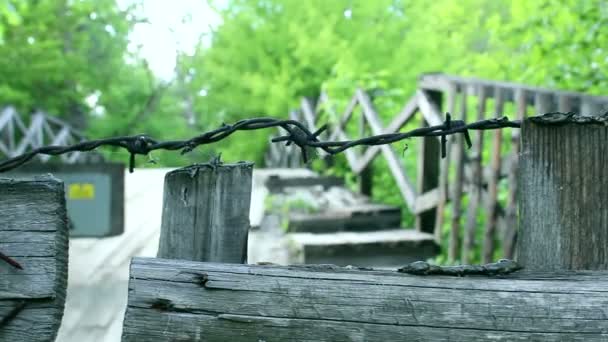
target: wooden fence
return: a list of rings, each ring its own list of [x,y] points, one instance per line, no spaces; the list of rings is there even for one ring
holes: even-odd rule
[[[6,107],[0,110],[0,157],[7,158],[14,157],[43,146],[56,145],[71,145],[85,140],[84,135],[80,132],[71,127],[68,123],[39,111],[32,114],[29,119],[29,124],[26,124],[24,118],[12,107]],[[91,153],[72,152],[60,156],[62,162],[71,164],[85,160],[102,160],[101,154]],[[44,162],[48,161],[51,157],[47,155],[37,155],[39,161]]]
[[[512,259],[516,239],[518,186],[516,180],[519,146],[519,130],[513,129],[505,132],[498,130],[491,132],[476,131],[473,136],[473,148],[466,151],[462,137],[456,136],[448,141],[450,147],[446,158],[440,159],[439,138],[424,138],[419,143],[419,151],[408,153],[403,157],[391,145],[373,146],[361,152],[351,149],[344,152],[350,170],[360,178],[360,192],[370,195],[372,191],[373,161],[377,158],[384,158],[406,208],[416,216],[416,229],[434,234],[439,242],[444,226],[449,225],[448,261],[470,262],[474,246],[482,245],[482,262],[490,262],[495,254],[497,240],[502,240],[503,256]],[[392,133],[400,131],[420,114],[424,125],[439,125],[445,118],[443,113],[448,112],[455,118],[470,122],[507,114],[512,120],[555,111],[579,113],[583,115],[596,114],[608,110],[608,97],[591,96],[580,93],[553,90],[509,83],[457,77],[440,74],[429,74],[420,76],[417,91],[407,102],[399,113],[390,116],[392,121],[386,127],[381,121],[387,114],[380,115],[376,109],[370,95],[362,89],[357,90],[340,116],[330,107],[331,101],[325,93],[316,102],[304,97],[299,110],[290,112],[290,118],[306,123],[311,130],[325,123],[319,120],[329,110],[329,117],[339,117],[323,138],[331,140],[357,138],[346,133],[348,125],[358,125],[359,135]],[[299,150],[272,144],[267,152],[265,161],[267,167],[291,167],[302,166]],[[416,180],[409,178],[402,159],[417,157]],[[506,182],[507,199],[498,200],[500,181]],[[361,110],[360,120],[354,120],[356,108]],[[483,236],[480,241],[478,231],[483,221]]]
[[[554,115],[543,120],[527,119],[522,128],[519,180],[521,185],[520,208],[521,239],[517,245],[518,262],[524,266],[524,271],[496,277],[468,277],[422,276],[395,272],[319,265],[282,266],[264,265],[243,265],[246,261],[248,221],[251,190],[252,163],[241,163],[229,165],[200,164],[174,171],[166,176],[159,257],[170,259],[135,258],[132,262],[122,341],[390,341],[477,341],[498,340],[521,341],[605,341],[608,337],[608,322],[606,318],[608,275],[608,179],[605,175],[608,153],[608,117],[571,120],[565,115]],[[0,180],[0,250],[22,264],[23,270],[0,262],[0,340],[52,341],[64,305],[67,226],[62,184],[53,178],[30,181]]]
[[[518,261],[525,267],[524,271],[496,277],[419,276],[394,272],[320,265],[280,266],[239,264],[240,251],[245,250],[246,243],[242,238],[240,224],[228,225],[228,221],[240,222],[248,213],[231,209],[234,204],[221,199],[200,217],[207,223],[218,221],[210,218],[226,211],[231,214],[223,227],[211,224],[201,225],[202,230],[192,232],[192,220],[176,221],[162,228],[174,232],[181,231],[180,240],[199,247],[179,256],[193,261],[147,258],[135,258],[131,265],[128,303],[123,330],[123,341],[464,341],[605,341],[608,337],[608,322],[605,309],[608,304],[608,240],[607,179],[604,168],[608,160],[608,145],[599,143],[608,139],[608,116],[593,124],[574,122],[557,125],[525,121],[523,129],[520,178],[522,186],[521,217],[522,238],[518,244]],[[242,180],[224,182],[223,191],[243,195],[233,184],[247,184],[251,174],[238,167],[207,169],[197,167],[181,171],[187,181],[167,181],[165,190],[176,194],[205,193],[218,194],[219,178]],[[178,218],[168,208],[195,210],[188,196],[166,197],[164,215]],[[226,237],[235,237],[226,249],[218,248]]]

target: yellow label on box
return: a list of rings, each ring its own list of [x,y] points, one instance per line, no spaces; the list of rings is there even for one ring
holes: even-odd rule
[[[78,200],[85,200],[94,199],[95,195],[95,188],[93,184],[89,183],[73,183],[68,186],[68,198]]]

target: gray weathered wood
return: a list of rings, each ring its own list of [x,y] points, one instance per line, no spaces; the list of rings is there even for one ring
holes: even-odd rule
[[[602,124],[573,123],[549,126],[545,124],[535,123],[528,119],[523,122],[519,180],[520,190],[520,226],[517,244],[518,260],[530,269],[608,269],[608,178],[605,173],[608,162],[608,127]]]
[[[265,185],[270,192],[282,192],[285,188],[296,187],[302,187],[321,186],[326,189],[331,187],[344,185],[344,178],[332,176],[321,176],[299,177],[292,177],[284,178],[274,175],[266,179]]]
[[[401,223],[401,208],[398,206],[365,203],[367,204],[348,205],[348,207],[316,213],[305,214],[301,213],[292,213],[289,215],[288,232],[306,232],[323,233],[341,231],[372,231],[384,229],[390,229],[399,227]]]
[[[161,233],[158,257],[189,260],[240,263],[246,262],[250,204],[251,199],[253,163],[242,162],[235,164],[224,164],[220,165],[200,164],[190,166],[170,172],[166,175],[165,180]]]
[[[514,259],[518,223],[517,220],[517,202],[519,185],[517,179],[517,175],[519,167],[520,135],[519,129],[513,129],[511,133],[511,152],[509,166],[508,177],[509,189],[508,187],[507,203],[505,211],[505,219],[503,241],[503,255],[505,258]],[[527,109],[525,98],[525,90],[521,89],[515,93],[515,102],[517,119],[523,120],[526,115]],[[560,108],[566,106],[564,100]]]
[[[417,190],[419,194],[438,187],[439,183],[440,163],[440,143],[438,137],[425,137],[420,139],[420,148],[418,157]],[[434,233],[436,221],[437,211],[435,207],[424,212],[417,214],[415,223],[417,231],[429,233]],[[428,106],[434,108],[429,112],[438,113],[441,111],[442,101],[442,92],[423,92],[425,98],[428,99]],[[434,125],[438,122],[428,120],[429,116],[426,114],[424,125]],[[430,111],[420,110],[423,114]]]
[[[439,244],[441,241],[441,237],[445,219],[445,209],[449,195],[449,171],[451,155],[451,148],[453,137],[446,137],[446,153],[445,158],[440,159],[438,187],[440,193],[437,203],[434,233],[435,239]],[[457,88],[454,84],[450,89],[447,95],[447,112],[451,115],[455,115],[456,106]],[[450,241],[449,249],[454,247]]]
[[[391,229],[371,232],[340,232],[324,234],[300,233],[288,234],[287,239],[289,264],[334,264],[342,266],[352,265],[360,267],[397,267],[412,262],[436,257],[439,252],[439,247],[431,234],[418,232],[412,229]]]
[[[599,272],[551,274],[515,274],[498,278],[474,277],[416,276],[390,272],[356,270],[324,266],[261,266],[184,262],[166,260],[135,258],[131,266],[129,299],[123,332],[123,341],[267,341],[481,341],[605,341],[608,337],[608,321],[605,316],[608,303],[608,274]]]
[[[465,236],[463,246],[464,251],[468,251],[465,255],[463,252],[463,263],[469,263],[471,259],[470,253],[475,245],[475,234],[478,227],[478,211],[481,200],[483,187],[483,170],[482,166],[483,152],[483,139],[484,135],[482,129],[473,133],[474,138],[472,156],[469,161],[471,164],[472,173],[469,192],[469,199],[467,213]],[[476,120],[483,120],[485,117],[487,94],[484,86],[479,86],[477,94],[477,111]]]
[[[486,203],[487,207],[485,231],[484,232],[484,239],[482,259],[482,263],[491,263],[494,259],[495,242],[498,220],[498,183],[500,178],[501,160],[502,134],[502,130],[495,130],[493,133],[493,141],[492,150],[490,158],[490,165],[491,175],[488,181],[488,200]],[[503,112],[504,104],[500,88],[496,88],[494,96],[495,112],[495,117],[503,117]]]
[[[68,243],[68,229],[64,190],[64,186],[61,181],[51,177],[39,177],[32,179],[14,179],[0,178],[0,251],[20,264],[24,269],[18,269],[0,260],[0,341],[54,341],[63,315],[67,283]]]
[[[469,93],[473,93],[480,88],[484,88],[488,97],[492,97],[493,88],[501,87],[504,101],[515,101],[515,96],[518,89],[525,89],[525,100],[527,105],[534,105],[536,93],[551,93],[550,100],[550,106],[557,108],[560,96],[568,96],[571,108],[581,108],[583,102],[589,100],[595,103],[606,105],[608,102],[608,96],[591,96],[581,93],[555,90],[546,88],[532,87],[522,84],[494,81],[475,78],[452,76],[439,73],[425,74],[419,78],[419,88],[448,92],[451,84],[457,84],[460,89],[466,89]],[[582,111],[583,114],[587,112]]]

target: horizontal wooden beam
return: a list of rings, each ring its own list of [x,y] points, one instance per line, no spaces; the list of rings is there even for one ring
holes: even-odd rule
[[[54,341],[63,315],[67,283],[68,243],[68,226],[63,182],[51,177],[41,177],[32,179],[14,179],[0,178],[0,252],[17,262],[22,269],[0,260],[0,341]]]
[[[123,341],[243,341],[464,341],[605,341],[608,337],[608,321],[605,314],[608,303],[608,272],[552,273],[516,273],[500,277],[460,277],[406,275],[397,272],[360,270],[323,265],[290,266],[286,267],[204,263],[134,258],[131,267],[128,304],[124,322]]]
[[[542,98],[543,103],[542,110],[547,112],[565,108],[565,103],[567,103],[568,110],[572,110],[576,112],[585,112],[585,108],[594,107],[608,104],[608,96],[593,96],[582,93],[576,92],[555,90],[546,88],[534,87],[521,84],[486,80],[475,78],[470,78],[460,77],[442,74],[425,74],[419,77],[419,87],[423,89],[442,91],[447,92],[453,84],[459,91],[466,89],[467,93],[474,95],[478,93],[481,88],[485,88],[486,97],[491,99],[494,95],[494,89],[499,88],[504,101],[515,102],[515,94],[518,89],[524,90],[526,94],[526,105],[536,105],[537,101]],[[584,114],[594,114],[592,113],[581,113]]]

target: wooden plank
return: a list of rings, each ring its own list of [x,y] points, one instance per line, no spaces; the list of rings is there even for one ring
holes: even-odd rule
[[[439,180],[439,169],[440,145],[438,137],[425,137],[419,139],[419,145],[417,181],[417,193],[423,193],[437,187]],[[442,92],[428,92],[420,91],[419,94],[420,99],[419,106],[425,120],[423,126],[429,125],[433,126],[442,123],[439,116],[442,99]],[[429,233],[434,233],[437,213],[436,208],[432,208],[427,211],[417,214],[415,226],[417,231]]]
[[[505,220],[503,242],[503,254],[505,258],[513,259],[514,255],[518,224],[517,211],[517,203],[519,184],[517,177],[519,165],[520,137],[519,129],[512,129],[510,160],[508,174],[508,182],[509,186],[507,198],[507,204],[505,212]],[[520,89],[516,91],[516,104],[517,119],[522,120],[526,115],[525,89]]]
[[[404,200],[410,210],[414,210],[416,193],[412,184],[406,174],[403,166],[394,149],[389,145],[382,145],[381,150],[386,160]],[[360,88],[357,92],[358,100],[363,110],[365,116],[373,134],[380,134],[383,130],[379,119],[367,95]]]
[[[300,177],[281,178],[281,177],[277,175],[270,176],[265,182],[265,185],[271,193],[282,192],[285,188],[294,187],[304,187],[321,186],[325,189],[336,186],[344,186],[344,178],[340,177],[328,176]]]
[[[567,91],[560,91],[547,88],[533,87],[522,84],[487,80],[476,78],[460,77],[438,73],[421,75],[418,82],[419,88],[424,89],[440,91],[448,91],[451,83],[457,84],[461,90],[465,89],[470,93],[476,92],[479,88],[483,88],[488,97],[492,97],[493,90],[497,87],[502,88],[503,101],[515,101],[515,93],[517,89],[521,89],[525,90],[526,98],[525,96],[526,104],[533,105],[536,92],[554,94],[554,101],[561,96],[565,95],[570,97],[572,108],[579,108],[584,99],[590,99],[594,102],[604,105],[608,104],[608,96],[592,96],[582,93]],[[558,107],[553,101],[552,106]]]
[[[458,252],[461,233],[462,201],[464,170],[465,163],[464,160],[464,139],[461,133],[455,136],[455,141],[453,151],[455,166],[455,173],[454,177],[453,190],[449,192],[451,197],[452,209],[452,217],[450,227],[450,238],[448,254],[449,262],[452,263],[458,259]],[[467,116],[467,106],[468,94],[466,90],[462,88],[459,112],[457,117],[461,120],[465,120]],[[470,236],[464,234],[462,249],[462,260],[468,257],[471,245],[467,240]]]
[[[441,240],[441,235],[445,220],[445,209],[447,200],[449,196],[449,170],[451,155],[451,148],[453,137],[445,137],[446,144],[445,145],[446,153],[445,157],[441,158],[439,166],[439,178],[438,182],[439,196],[437,204],[434,232],[435,240],[439,243]],[[453,84],[447,94],[447,112],[454,116],[456,108],[457,86]],[[457,251],[453,251],[453,253],[457,253]],[[456,239],[457,242],[460,239]]]
[[[485,229],[483,250],[482,263],[490,263],[494,261],[495,242],[498,219],[498,184],[500,177],[501,164],[502,130],[498,129],[493,131],[493,143],[490,159],[490,165],[491,175],[488,181],[488,198],[485,203],[487,204]],[[503,116],[504,104],[500,88],[496,88],[494,96],[495,102],[495,116],[498,118]]]
[[[419,194],[416,199],[415,207],[413,213],[418,214],[426,212],[437,207],[441,199],[441,188],[435,188],[423,193]]]
[[[552,101],[552,97],[550,93],[541,92],[537,92],[534,99],[535,105],[536,115],[542,115],[551,112],[555,111],[557,108]],[[502,102],[502,97],[501,100]]]
[[[422,90],[418,90],[417,93],[419,108],[425,120],[430,126],[434,126],[443,124],[443,118],[441,114],[440,107],[441,109],[440,102],[437,104],[438,92],[426,91]]]
[[[606,175],[606,165],[608,165],[608,146],[603,142],[608,141],[608,128],[602,120],[595,124],[573,122],[560,125],[549,125],[528,119],[523,122],[522,133],[522,148],[520,164],[520,221],[521,225],[517,246],[518,260],[531,269],[608,269],[608,212],[606,205],[608,201],[608,179]]]
[[[335,140],[339,138],[338,132],[343,130],[347,122],[349,121],[353,114],[357,104],[358,104],[358,99],[356,93],[352,98],[341,116],[337,127],[331,135],[330,138],[331,141]]]
[[[288,232],[308,232],[323,233],[341,231],[370,231],[395,228],[400,226],[401,222],[401,207],[381,204],[359,204],[357,205],[351,205],[340,210],[336,209],[318,213],[311,213],[307,214],[299,213],[293,213],[289,214],[288,223]]]
[[[414,94],[408,101],[402,110],[384,130],[381,134],[392,133],[396,133],[412,119],[416,113],[418,108],[418,96]],[[362,156],[359,164],[355,171],[356,174],[358,170],[363,170],[368,164],[372,162],[381,150],[380,146],[370,146],[365,152]]]
[[[343,266],[354,265],[358,267],[398,267],[411,262],[432,258],[438,256],[439,248],[432,235],[418,232],[412,229],[394,229],[369,232],[340,232],[325,234],[299,233],[287,235],[288,255],[288,264],[333,264]]]
[[[568,112],[573,111],[573,108],[571,102],[570,96],[566,95],[559,95],[558,98],[558,111],[564,113]],[[521,96],[523,96],[516,93],[515,100],[516,104],[522,101]],[[523,89],[520,91],[524,91]]]
[[[314,105],[310,99],[306,98],[302,98],[301,102],[302,114],[304,121],[306,124],[308,129],[312,131],[315,131],[316,121]]]
[[[475,244],[475,233],[478,227],[477,214],[481,197],[481,193],[483,184],[482,171],[483,134],[483,130],[473,132],[473,147],[472,156],[469,162],[471,165],[472,172],[469,194],[469,200],[464,244],[463,248],[468,251],[472,251]],[[486,107],[486,93],[485,88],[480,87],[477,96],[477,115],[476,120],[483,120],[485,115]],[[466,264],[470,262],[471,258],[470,253],[463,256],[462,262]]]
[[[590,96],[586,96],[582,101],[581,108],[579,114],[586,116],[591,116],[600,115],[608,109],[608,103],[603,103],[598,101]]]
[[[61,181],[51,177],[40,177],[32,179],[14,179],[0,178],[0,251],[21,265],[21,270],[0,260],[0,341],[54,341],[63,316],[67,283],[68,241],[68,229],[64,187]]]
[[[524,273],[499,278],[418,276],[389,272],[357,270],[327,266],[259,266],[185,262],[157,259],[134,258],[131,267],[129,296],[122,341],[174,341],[178,340],[233,341],[320,341],[445,341],[460,342],[483,341],[605,341],[608,337],[608,321],[604,317],[608,303],[608,274],[599,272],[554,274]]]
[[[365,168],[358,173],[358,181],[359,193],[364,195],[370,197],[372,196],[373,186],[373,181],[374,171],[373,164],[369,163]],[[359,119],[359,138],[369,136],[368,130],[366,127],[366,117],[363,113]],[[360,146],[361,150],[360,155],[365,153],[366,146]]]
[[[158,257],[189,260],[227,262],[239,263],[246,262],[248,230],[250,226],[249,217],[251,196],[253,163],[243,162],[235,164],[223,164],[212,162],[208,164],[198,164],[175,170],[166,174],[164,187],[163,210],[160,241]]]
[[[41,147],[39,146],[36,138],[39,136],[39,133],[42,129],[42,125],[44,121],[43,114],[38,113],[32,116],[30,125],[25,134],[21,140],[21,142],[15,151],[15,155],[19,155],[24,153],[29,146],[35,147]]]

